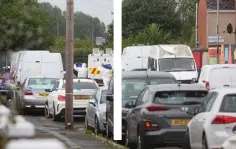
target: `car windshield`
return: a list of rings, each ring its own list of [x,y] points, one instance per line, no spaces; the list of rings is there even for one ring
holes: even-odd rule
[[[158,60],[159,70],[162,71],[168,72],[183,71],[194,71],[196,70],[193,58],[162,58],[164,59],[160,59]]]
[[[152,79],[123,79],[122,84],[122,89],[123,99],[128,98],[137,97],[140,93],[145,87],[146,85],[150,85],[165,84],[174,84],[176,82],[174,78],[154,78]]]
[[[93,82],[74,82],[73,84],[73,88],[76,89],[98,89],[97,85]],[[66,83],[64,83],[62,87],[62,89],[65,89]]]
[[[157,104],[162,104],[179,105],[198,104],[199,104],[206,95],[207,95],[207,91],[160,91],[162,92],[157,92],[154,97],[154,103]]]
[[[236,94],[230,94],[232,95],[227,95],[225,96],[221,105],[220,112],[221,112],[236,113]]]
[[[106,97],[108,90],[103,90],[101,95],[100,104],[106,103],[107,99],[106,101]]]
[[[28,87],[35,88],[53,88],[53,87],[55,84],[57,80],[58,79],[52,78],[30,78],[28,81]]]

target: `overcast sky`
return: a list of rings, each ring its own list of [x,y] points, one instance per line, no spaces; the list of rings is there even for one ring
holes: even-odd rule
[[[112,14],[111,13],[113,10],[113,0],[74,0],[74,10],[77,11],[81,11],[86,14],[88,14],[94,17],[97,17],[103,22],[107,25],[111,23],[113,18]],[[38,0],[38,2],[48,2],[52,4],[54,7],[55,5],[57,6],[63,10],[66,10],[66,0]]]

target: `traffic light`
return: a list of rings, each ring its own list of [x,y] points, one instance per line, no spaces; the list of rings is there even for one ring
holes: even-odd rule
[[[230,22],[227,26],[227,33],[231,34],[232,32],[233,34],[233,27],[231,23]]]

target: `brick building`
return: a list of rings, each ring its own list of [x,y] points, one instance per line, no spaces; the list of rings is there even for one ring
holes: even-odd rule
[[[198,40],[200,47],[205,48],[211,47],[212,46],[216,46],[217,40],[217,34],[216,30],[217,20],[217,0],[199,0],[198,13]],[[235,32],[236,28],[236,0],[220,0],[219,22],[219,27],[220,41],[219,39],[220,44],[236,44],[236,35],[234,34],[228,34],[226,30],[228,24],[231,23],[234,29],[233,29]]]

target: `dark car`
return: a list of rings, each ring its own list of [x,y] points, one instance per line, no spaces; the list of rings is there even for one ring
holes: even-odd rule
[[[127,115],[127,114],[131,107],[129,105],[125,104],[130,101],[135,101],[140,93],[147,85],[166,84],[171,84],[176,83],[176,81],[175,77],[171,74],[167,72],[157,72],[137,71],[125,71],[123,72],[122,73],[122,130],[123,138],[126,138],[124,137],[126,130],[126,121],[124,120]],[[105,128],[106,126],[106,133],[108,137],[112,136],[113,134],[113,95],[114,79],[112,76],[108,90],[107,102],[106,119]]]
[[[126,134],[127,139],[126,145],[131,149],[137,148],[138,145],[140,149],[149,149],[158,147],[173,146],[181,146],[185,135],[187,123],[191,120],[192,116],[186,113],[187,109],[199,106],[208,92],[205,87],[198,84],[166,84],[164,85],[149,85],[141,92],[139,96],[135,102],[131,101],[127,103],[133,107],[129,112],[126,118],[127,125]]]

